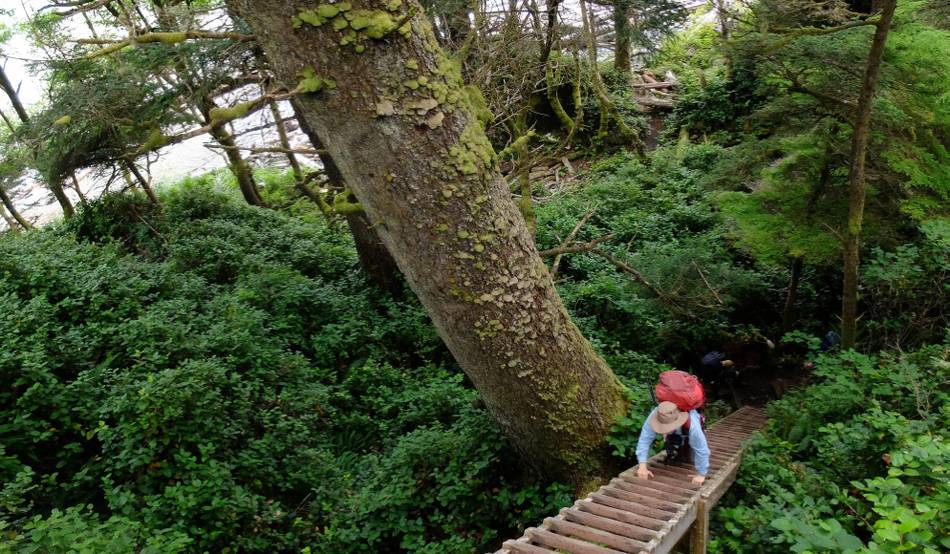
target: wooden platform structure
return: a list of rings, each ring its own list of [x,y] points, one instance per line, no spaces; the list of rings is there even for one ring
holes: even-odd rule
[[[622,473],[608,484],[563,510],[555,517],[545,519],[540,527],[528,528],[520,539],[506,541],[497,554],[548,554],[552,552],[576,554],[662,554],[670,552],[690,532],[690,553],[695,554],[705,553],[708,536],[709,512],[734,482],[747,440],[751,434],[765,424],[766,416],[762,409],[746,406],[718,421],[705,431],[711,452],[710,469],[705,483],[701,486],[690,483],[695,468],[687,464],[664,464],[665,452],[651,458],[649,466],[655,477],[647,480],[637,478],[633,467]]]

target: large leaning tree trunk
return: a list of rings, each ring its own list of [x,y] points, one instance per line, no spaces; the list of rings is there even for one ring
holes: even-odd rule
[[[495,166],[494,153],[467,97],[474,91],[463,87],[457,66],[444,56],[417,0],[353,0],[344,4],[316,4],[311,0],[228,0],[228,5],[248,22],[282,83],[291,90],[303,86],[321,91],[298,97],[299,115],[319,135],[347,185],[355,192],[375,230],[427,310],[441,336],[482,396],[487,408],[528,461],[550,477],[569,480],[580,487],[600,472],[607,457],[604,439],[612,423],[626,411],[621,384],[568,317],[519,211]]]
[[[854,346],[857,332],[857,316],[859,255],[866,193],[865,165],[867,146],[870,130],[873,99],[879,74],[885,46],[896,6],[896,0],[883,0],[882,5],[882,14],[877,23],[868,58],[853,128],[849,173],[849,212],[846,231],[844,238],[843,267],[843,292],[841,321],[842,348],[846,349]]]

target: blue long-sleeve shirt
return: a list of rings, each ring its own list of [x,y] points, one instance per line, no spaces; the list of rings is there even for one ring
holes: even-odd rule
[[[690,426],[688,431],[689,445],[693,453],[693,463],[699,475],[705,476],[709,468],[709,460],[710,452],[705,435],[702,429],[700,416],[696,410],[691,410],[689,414],[690,420]],[[656,408],[654,408],[644,422],[639,438],[636,451],[638,462],[643,464],[648,461],[650,448],[657,435],[648,422],[654,415]],[[682,427],[672,432],[681,434]]]

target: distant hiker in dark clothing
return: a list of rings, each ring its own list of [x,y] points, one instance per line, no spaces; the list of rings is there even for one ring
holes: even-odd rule
[[[822,337],[820,347],[821,352],[826,352],[835,348],[839,346],[841,342],[841,338],[839,334],[833,331],[829,331]]]
[[[701,369],[699,372],[699,376],[704,383],[711,384],[715,383],[725,377],[734,370],[734,363],[725,353],[718,351],[713,351],[706,354],[702,359]]]

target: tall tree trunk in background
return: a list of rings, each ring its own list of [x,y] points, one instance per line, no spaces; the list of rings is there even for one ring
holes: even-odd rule
[[[346,15],[318,27],[303,23],[294,28],[293,15],[314,9],[313,0],[228,0],[228,4],[247,20],[272,63],[280,81],[288,88],[296,87],[304,70],[336,84],[334,89],[298,97],[299,114],[324,142],[345,181],[355,192],[375,229],[430,315],[441,336],[479,392],[487,408],[528,461],[549,476],[581,485],[600,473],[608,458],[605,438],[613,422],[627,411],[621,384],[569,318],[506,185],[495,166],[493,150],[464,93],[459,72],[438,47],[431,28],[416,0],[394,3],[351,0],[353,10],[371,10],[374,27],[359,34],[355,44],[340,46]]]
[[[22,122],[26,122],[30,119],[23,105],[18,96],[18,93],[16,89],[10,81],[2,66],[0,66],[0,86],[9,98],[14,109],[18,115]]]
[[[719,30],[720,48],[724,56],[726,79],[731,81],[733,77],[733,57],[730,44],[729,43],[731,31],[731,24],[728,11],[727,0],[715,0],[715,7],[719,25]]]
[[[126,167],[136,179],[140,186],[151,202],[159,207],[160,203],[151,186],[147,179],[142,175],[135,163],[130,159],[126,159],[124,163]]]
[[[610,98],[608,91],[599,70],[596,49],[596,29],[593,11],[588,9],[588,4],[584,0],[580,0],[579,4],[583,27],[583,31],[588,49],[589,62],[591,66],[593,87],[597,95],[600,109],[600,126],[597,134],[598,138],[606,138],[609,134],[609,124],[612,119],[618,129],[623,140],[633,147],[635,152],[641,160],[645,160],[645,147],[637,131],[629,126]]]
[[[70,218],[75,212],[74,207],[67,195],[61,180],[48,180],[47,185],[60,205],[65,217]]]
[[[222,146],[229,162],[229,166],[236,179],[242,195],[247,203],[254,206],[267,206],[260,196],[250,167],[244,159],[237,147],[236,141],[224,126],[211,126],[210,135]],[[200,99],[198,106],[206,124],[212,121],[211,110],[217,107],[213,99],[207,96]]]
[[[545,37],[542,46],[540,61],[541,72],[545,70],[552,50],[558,37],[558,13],[560,4],[562,0],[545,0],[546,11]]]
[[[397,297],[402,296],[404,288],[399,267],[364,213],[349,213],[344,216],[353,239],[362,270],[377,286]],[[331,186],[338,191],[346,188],[346,183],[340,170],[330,154],[326,153],[323,141],[308,123],[302,113],[304,106],[295,98],[291,103],[294,108],[301,130],[307,135],[315,149],[321,151],[318,155]]]
[[[29,122],[29,116],[19,98],[17,90],[13,86],[5,72],[0,67],[0,87],[8,97],[18,116],[23,123]],[[66,194],[61,180],[50,179],[47,183],[48,187],[61,206],[65,217],[69,217],[73,215],[75,210],[72,203]]]
[[[792,330],[797,320],[797,314],[795,305],[797,301],[797,294],[804,263],[802,257],[798,256],[793,258],[790,272],[790,276],[787,294],[782,316],[783,328],[783,332],[788,332]]]
[[[32,229],[33,227],[29,221],[19,213],[6,190],[0,184],[0,201],[12,217],[25,229]]]
[[[0,203],[0,215],[7,226],[9,230],[17,233],[20,231],[20,227],[18,223],[10,216],[5,208]]]
[[[873,100],[885,46],[896,6],[896,0],[883,0],[881,17],[877,23],[869,54],[854,122],[849,171],[849,212],[844,242],[843,269],[843,292],[841,321],[842,349],[852,348],[855,344],[857,329],[857,310],[859,254],[866,193],[865,172],[865,161],[870,128]]]
[[[629,73],[631,69],[631,38],[630,19],[633,5],[629,0],[615,0],[613,13],[614,17],[615,41],[615,48],[614,65],[615,69]]]

